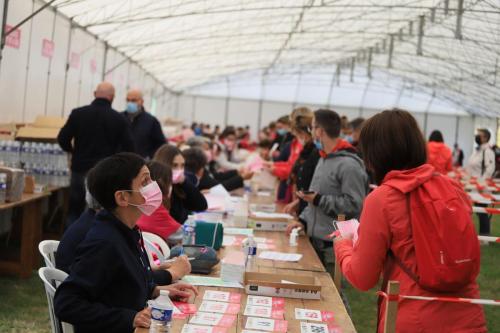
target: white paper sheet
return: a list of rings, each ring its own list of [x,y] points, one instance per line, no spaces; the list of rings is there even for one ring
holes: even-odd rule
[[[303,255],[298,253],[289,253],[270,251],[264,251],[260,253],[259,258],[280,261],[296,262],[300,260],[301,259]]]

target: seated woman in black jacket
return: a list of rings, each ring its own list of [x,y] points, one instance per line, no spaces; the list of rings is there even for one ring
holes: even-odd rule
[[[178,222],[182,224],[187,220],[188,216],[191,212],[196,212],[205,211],[208,207],[206,199],[196,187],[196,186],[185,179],[184,168],[185,161],[181,152],[177,147],[167,144],[165,144],[158,149],[154,156],[153,160],[164,164],[168,166],[172,169],[173,178],[172,183],[173,183],[170,207],[170,215]]]
[[[69,276],[57,289],[54,300],[55,314],[60,320],[74,325],[76,333],[95,332],[133,332],[136,327],[148,328],[150,324],[150,310],[144,308],[148,300],[157,297],[160,289],[169,290],[171,296],[185,300],[191,296],[188,290],[198,293],[194,287],[185,283],[178,283],[168,286],[157,287],[153,281],[151,270],[142,242],[141,235],[135,223],[141,215],[152,213],[161,203],[162,194],[156,182],[152,181],[144,160],[139,155],[128,153],[120,153],[105,159],[98,163],[88,174],[88,190],[104,209],[97,213],[95,222],[83,241],[77,249],[76,257]]]

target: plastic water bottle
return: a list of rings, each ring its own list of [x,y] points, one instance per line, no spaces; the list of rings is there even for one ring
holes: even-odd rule
[[[149,333],[166,333],[170,332],[172,316],[173,312],[173,306],[169,298],[169,291],[161,290],[160,295],[157,299],[150,303],[152,308],[151,315],[151,323]]]
[[[194,215],[189,215],[183,226],[183,245],[194,245],[196,244],[195,231],[196,224],[195,217]]]
[[[298,245],[297,240],[299,232],[301,228],[293,228],[290,234],[289,242],[289,246],[294,247],[296,247]]]
[[[246,271],[250,271],[254,268],[256,267],[257,244],[255,240],[253,235],[249,235],[247,239],[243,242],[243,250],[246,256]]]
[[[7,175],[4,173],[0,173],[0,204],[4,204],[6,202],[7,188]]]

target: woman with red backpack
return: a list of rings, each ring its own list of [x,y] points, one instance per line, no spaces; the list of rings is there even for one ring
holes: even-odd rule
[[[433,166],[426,164],[427,157],[425,140],[414,118],[406,111],[394,109],[377,114],[367,121],[361,130],[360,143],[366,166],[374,175],[379,187],[367,196],[361,215],[357,241],[345,238],[337,238],[334,245],[336,257],[347,280],[357,289],[368,290],[375,286],[383,273],[383,291],[389,280],[400,281],[400,295],[479,298],[479,290],[476,280],[480,264],[479,242],[472,223],[471,208],[466,195],[457,183],[436,171]],[[404,299],[399,301],[396,328],[398,332],[487,332],[482,306],[468,303],[431,302]],[[385,300],[379,302],[378,332],[383,332]]]

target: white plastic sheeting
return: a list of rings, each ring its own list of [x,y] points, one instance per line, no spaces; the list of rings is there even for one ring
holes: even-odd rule
[[[139,63],[167,86],[177,91],[213,83],[241,73],[259,74],[260,81],[265,82],[275,77],[322,71],[327,78],[316,85],[318,89],[329,89],[333,75],[350,77],[347,82],[359,80],[358,73],[376,83],[360,89],[366,103],[378,100],[370,95],[377,87],[394,86],[395,96],[404,100],[406,89],[432,96],[433,102],[444,104],[451,103],[457,109],[484,116],[498,116],[498,59],[500,52],[500,2],[484,0],[254,0],[170,0],[166,1],[144,0],[56,0],[52,5]],[[287,90],[289,101],[299,101],[310,95],[304,88],[299,93]],[[347,80],[340,80],[340,85],[345,85]]]

